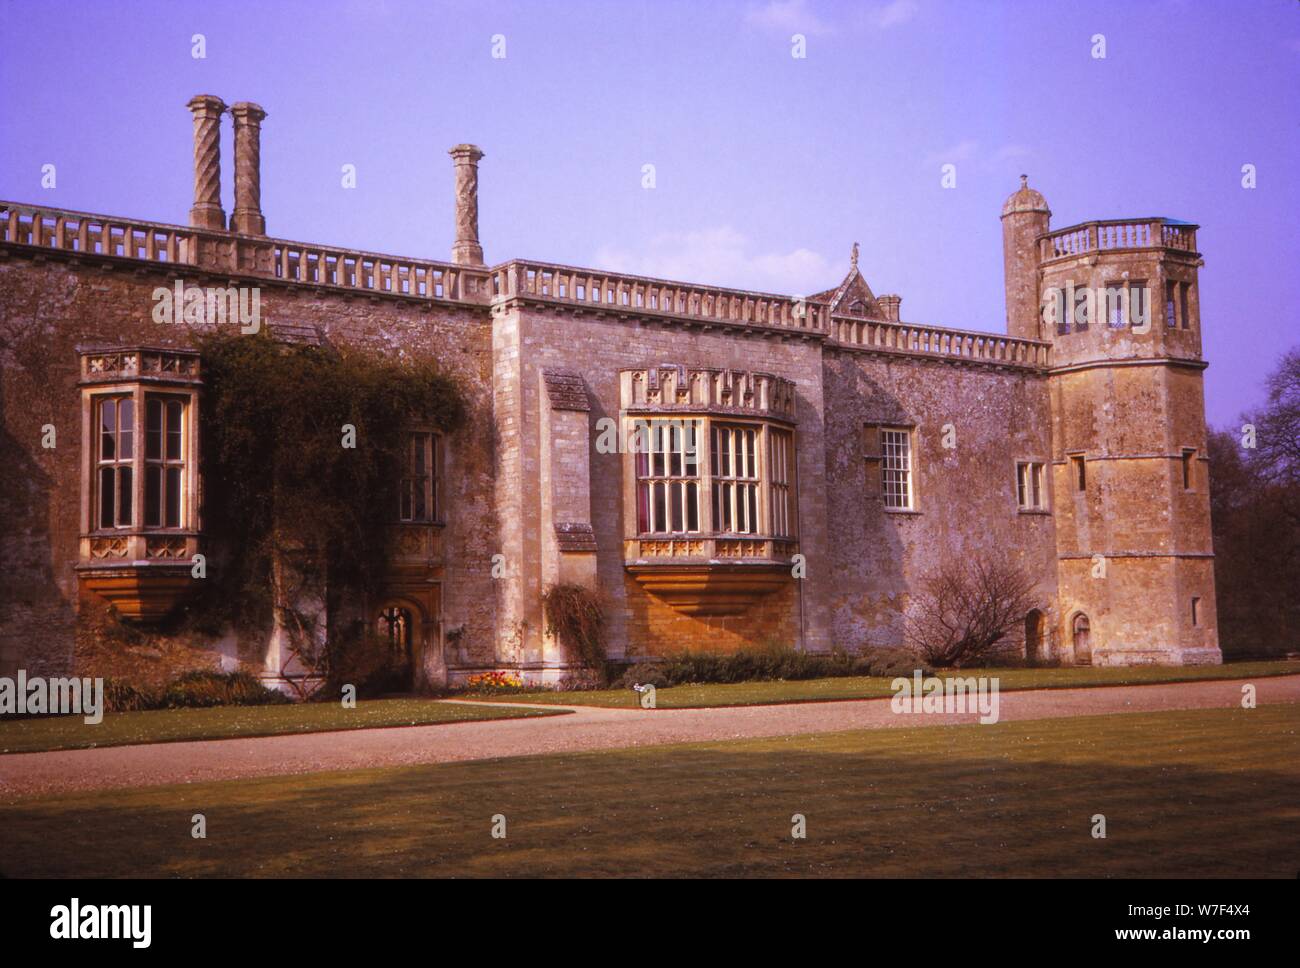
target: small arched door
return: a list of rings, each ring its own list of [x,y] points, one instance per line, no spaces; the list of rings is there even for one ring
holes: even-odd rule
[[[1025,654],[1027,663],[1032,665],[1043,658],[1042,650],[1043,644],[1044,620],[1043,613],[1036,608],[1028,612],[1025,618]]]
[[[1090,665],[1092,660],[1090,641],[1090,623],[1088,617],[1082,613],[1077,613],[1072,622],[1072,642],[1075,663],[1079,665]]]
[[[379,611],[376,627],[379,636],[388,642],[389,652],[385,687],[385,691],[410,691],[413,687],[414,660],[415,654],[415,625],[412,610],[398,604],[388,604]]]

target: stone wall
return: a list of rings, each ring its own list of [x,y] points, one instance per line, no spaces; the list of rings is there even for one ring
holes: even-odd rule
[[[1050,628],[1056,600],[1055,538],[1051,516],[1017,509],[1016,460],[1050,461],[1051,423],[1046,379],[1039,374],[851,351],[828,352],[824,366],[827,414],[825,446],[829,520],[834,522],[832,542],[809,562],[831,574],[830,620],[834,642],[841,647],[898,646],[903,643],[903,618],[915,583],[950,558],[1005,554],[1039,577],[1038,596]],[[868,465],[867,425],[914,426],[915,512],[886,511],[879,489],[877,464]],[[944,447],[945,435],[955,446]]]
[[[88,616],[96,605],[78,601],[77,579],[81,412],[76,346],[87,344],[189,346],[191,333],[187,325],[152,322],[153,289],[173,285],[176,270],[157,264],[103,266],[10,254],[0,261],[0,501],[0,675],[18,668],[94,672],[115,665],[103,648],[75,644],[78,613]],[[494,450],[490,323],[484,308],[440,301],[331,292],[325,289],[204,274],[187,268],[182,277],[188,286],[260,285],[262,324],[320,331],[329,341],[367,347],[386,355],[436,358],[459,382],[468,405],[468,423],[446,441],[446,501],[451,510],[442,537],[444,560],[428,577],[440,583],[443,628],[463,627],[457,656],[463,664],[488,666],[496,662],[497,584],[490,579],[491,557],[499,545],[493,504]],[[132,643],[145,662],[128,664],[139,678],[163,677],[184,667],[208,667],[240,660],[256,668],[261,644],[190,638],[188,651]],[[53,423],[57,436],[53,450],[41,447],[42,426]]]
[[[625,318],[616,313],[575,313],[519,303],[495,308],[497,374],[509,376],[510,386],[498,386],[498,399],[510,405],[497,412],[498,431],[502,444],[498,493],[504,495],[502,530],[510,573],[503,599],[521,604],[499,636],[513,641],[517,623],[525,622],[524,649],[535,660],[541,660],[543,619],[540,605],[543,577],[541,454],[543,407],[540,373],[547,370],[567,370],[580,374],[589,396],[590,506],[596,545],[596,582],[612,603],[610,629],[611,657],[695,648],[729,648],[772,640],[789,645],[800,641],[796,588],[743,616],[702,618],[683,616],[647,593],[625,575],[623,549],[625,518],[622,454],[595,451],[598,421],[620,417],[619,369],[666,363],[718,368],[753,369],[758,361],[762,370],[793,381],[797,388],[797,444],[800,546],[819,550],[827,544],[820,339],[775,333],[751,334],[739,328],[684,326]],[[824,568],[803,583],[804,611],[803,646],[822,651],[831,645],[824,602],[833,578]]]

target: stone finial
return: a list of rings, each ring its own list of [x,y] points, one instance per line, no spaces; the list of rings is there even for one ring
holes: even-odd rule
[[[194,204],[190,211],[190,225],[210,229],[225,229],[225,212],[221,206],[220,147],[220,119],[227,106],[220,98],[209,95],[196,95],[186,105],[193,114],[194,132]]]
[[[855,241],[853,244],[851,251],[851,265],[855,268],[858,264],[859,258],[859,244]]]
[[[460,144],[450,149],[449,153],[453,159],[455,175],[455,239],[452,249],[452,260],[458,264],[480,266],[484,264],[483,251],[479,240],[478,219],[478,162],[485,155],[476,145]]]
[[[266,230],[265,219],[261,209],[260,186],[260,127],[267,114],[259,105],[249,102],[239,102],[230,108],[234,124],[235,205],[231,219],[231,229],[239,234],[264,235]]]

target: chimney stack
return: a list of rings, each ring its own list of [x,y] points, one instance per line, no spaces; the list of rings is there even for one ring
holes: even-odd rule
[[[226,107],[219,97],[208,95],[197,95],[186,104],[193,114],[194,128],[194,204],[190,211],[190,226],[209,229],[225,229],[225,215],[221,205],[220,151],[220,118]]]
[[[876,297],[877,304],[879,305],[885,320],[891,322],[900,322],[900,316],[901,296],[890,294],[886,295],[881,295]]]
[[[260,126],[267,113],[258,105],[250,102],[239,102],[231,107],[230,111],[234,121],[235,206],[232,214],[230,228],[236,233],[250,235],[266,235],[265,219],[261,209],[260,188]]]
[[[480,266],[484,264],[482,247],[479,241],[478,220],[478,162],[483,156],[483,152],[475,145],[461,144],[450,149],[455,171],[455,195],[456,199],[455,220],[455,239],[452,249],[453,262],[463,265]]]

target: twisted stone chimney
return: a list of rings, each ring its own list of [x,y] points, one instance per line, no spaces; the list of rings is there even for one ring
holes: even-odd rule
[[[455,182],[455,239],[452,249],[452,259],[457,264],[477,266],[484,265],[483,250],[479,241],[478,218],[478,161],[485,155],[478,147],[470,144],[459,144],[448,151],[454,162]]]
[[[235,232],[250,235],[266,235],[265,219],[261,209],[260,188],[260,126],[267,113],[258,105],[250,102],[238,102],[230,108],[234,123],[235,205],[232,215],[230,228]]]
[[[194,204],[190,211],[190,226],[212,229],[225,229],[225,212],[221,206],[220,147],[220,118],[226,107],[220,98],[209,95],[197,95],[186,104],[193,114],[194,128]]]

